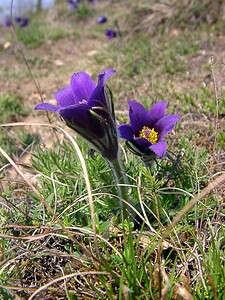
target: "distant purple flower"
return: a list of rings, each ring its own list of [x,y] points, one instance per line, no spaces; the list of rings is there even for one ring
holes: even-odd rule
[[[99,16],[97,19],[97,23],[103,23],[107,22],[107,18],[104,16]]]
[[[113,105],[106,96],[105,91],[105,86],[106,82],[116,71],[112,69],[106,69],[99,74],[98,79],[98,84],[95,83],[89,75],[84,72],[78,72],[73,74],[71,78],[70,86],[67,86],[60,90],[54,95],[59,105],[54,105],[47,103],[38,104],[35,108],[37,110],[46,110],[58,113],[67,125],[87,140],[104,156],[110,160],[116,159],[118,150],[117,131],[114,118],[114,113],[112,109]]]
[[[76,4],[81,2],[79,1],[81,0],[68,0],[66,1],[70,4],[72,4],[76,3]]]
[[[130,121],[130,125],[126,124],[121,124],[118,128],[120,135],[120,137],[126,139],[136,150],[137,148],[136,154],[146,156],[150,155],[154,153],[161,158],[166,154],[166,142],[164,139],[165,135],[169,133],[173,129],[175,125],[181,118],[177,115],[165,115],[165,111],[167,102],[162,101],[157,103],[148,111],[139,103],[135,101],[127,101],[130,107],[129,112]]]
[[[11,20],[10,16],[6,16],[4,20],[4,24],[6,27],[10,27],[11,25]]]
[[[20,23],[22,19],[20,18],[22,17],[15,17],[14,19],[16,23]]]
[[[26,27],[27,26],[29,22],[29,19],[26,15],[25,17],[21,18],[20,25],[20,27]]]
[[[76,3],[72,3],[71,5],[70,3],[70,10],[74,10],[78,8],[76,7],[78,7]]]
[[[112,30],[106,30],[105,33],[107,38],[110,39],[115,38],[117,35],[116,31]]]
[[[71,5],[69,6],[70,10],[72,10],[77,9],[78,5],[79,2],[80,4],[80,0],[67,0],[67,2]]]

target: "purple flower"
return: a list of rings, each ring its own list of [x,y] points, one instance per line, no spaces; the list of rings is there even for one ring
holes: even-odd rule
[[[157,103],[148,111],[139,103],[135,101],[127,101],[130,107],[129,112],[130,121],[130,125],[126,124],[121,124],[118,128],[120,135],[120,137],[126,139],[132,147],[136,154],[146,157],[151,156],[155,154],[161,158],[166,154],[166,142],[164,139],[165,135],[169,133],[174,127],[176,123],[181,118],[177,115],[165,115],[165,111],[167,102],[162,101]]]
[[[75,2],[75,4],[80,3],[80,0],[68,0],[66,1],[70,4],[74,4]]]
[[[74,10],[78,8],[76,7],[78,7],[76,3],[71,3],[69,7],[71,9],[69,10]]]
[[[14,19],[16,23],[20,23],[22,19],[20,18],[22,17],[17,17],[19,16],[15,17]]]
[[[110,39],[115,38],[117,35],[116,31],[112,30],[106,30],[105,33],[107,38]]]
[[[78,5],[79,2],[80,4],[80,0],[67,0],[67,1],[70,5],[69,6],[70,10],[72,10],[77,9]]]
[[[25,17],[21,18],[20,25],[20,27],[26,27],[27,26],[29,22],[29,19],[26,15]]]
[[[96,21],[98,22],[96,23],[103,23],[107,22],[107,18],[104,16],[99,16]]]
[[[58,113],[68,126],[74,130],[91,143],[97,151],[98,151],[109,160],[114,160],[117,156],[118,148],[117,133],[117,129],[115,124],[113,106],[109,99],[106,97],[105,88],[106,82],[116,71],[112,69],[106,69],[99,74],[98,79],[98,84],[95,83],[89,75],[84,72],[78,72],[73,74],[71,78],[70,86],[67,86],[60,90],[54,95],[59,105],[54,105],[47,103],[38,104],[35,108],[37,110],[46,110]]]
[[[10,16],[6,16],[4,20],[4,24],[6,27],[10,27],[11,25],[11,20]]]

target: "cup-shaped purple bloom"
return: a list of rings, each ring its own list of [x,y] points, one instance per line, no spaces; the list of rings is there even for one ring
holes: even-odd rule
[[[4,20],[4,24],[6,27],[10,27],[12,25],[10,16],[6,16]]]
[[[20,23],[22,19],[20,19],[22,18],[18,16],[14,18],[14,19],[16,23]]]
[[[78,6],[77,3],[71,3],[69,7],[70,10],[74,10],[77,9]]]
[[[98,83],[96,84],[89,75],[84,72],[78,72],[73,74],[71,78],[70,86],[67,86],[60,90],[54,95],[59,105],[54,105],[47,103],[38,104],[35,108],[37,110],[46,110],[58,113],[68,126],[74,130],[92,144],[96,150],[109,160],[111,161],[117,158],[118,149],[117,128],[115,123],[113,107],[111,100],[106,95],[106,82],[116,71],[112,69],[106,69],[100,73],[98,77]]]
[[[75,4],[80,3],[80,0],[68,0],[66,1],[70,4],[74,4],[75,2]]]
[[[27,27],[27,26],[29,22],[29,18],[26,16],[22,18],[21,17],[20,26],[21,27]]]
[[[116,37],[117,35],[116,31],[112,30],[107,30],[106,29],[105,34],[107,38],[108,39],[112,39]]]
[[[70,10],[74,10],[78,8],[78,4],[80,3],[80,0],[67,0],[67,1],[69,4],[69,8]]]
[[[165,115],[165,111],[167,103],[163,101],[157,102],[148,112],[144,106],[139,103],[135,101],[128,101],[130,108],[129,110],[130,124],[121,124],[118,128],[120,135],[120,137],[125,139],[133,146],[132,148],[136,154],[141,155],[146,158],[149,156],[150,157],[155,154],[161,158],[166,154],[166,142],[164,139],[165,135],[172,131],[176,123],[180,120],[180,116],[176,115]]]
[[[96,23],[103,23],[107,22],[107,17],[103,16],[99,16],[96,21],[98,22]]]

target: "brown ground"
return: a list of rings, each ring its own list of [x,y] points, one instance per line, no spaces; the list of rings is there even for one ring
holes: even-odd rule
[[[34,49],[28,49],[23,47],[24,54],[29,64],[29,58],[40,56],[43,61],[40,66],[30,66],[32,74],[37,84],[40,88],[42,95],[46,101],[53,99],[54,93],[64,86],[69,85],[70,77],[73,73],[79,70],[84,70],[88,73],[92,72],[91,67],[88,63],[88,57],[91,56],[93,51],[98,51],[102,46],[102,41],[95,39],[88,39],[76,41],[65,39],[60,41],[49,42]],[[1,79],[0,85],[1,93],[7,93],[9,92],[20,96],[23,100],[24,104],[33,107],[40,102],[40,96],[33,81],[29,75],[24,61],[17,45],[13,45],[8,49],[6,49],[0,59],[1,68],[4,70],[9,70],[11,74]],[[27,75],[22,81],[14,80],[15,77],[18,72],[23,72]],[[7,41],[2,38],[4,45]]]

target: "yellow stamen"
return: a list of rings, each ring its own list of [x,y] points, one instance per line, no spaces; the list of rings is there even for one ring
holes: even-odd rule
[[[146,126],[145,125],[139,133],[139,137],[143,138],[147,140],[152,144],[153,144],[157,143],[158,139],[158,132],[155,131],[154,128],[150,129],[150,128]]]

